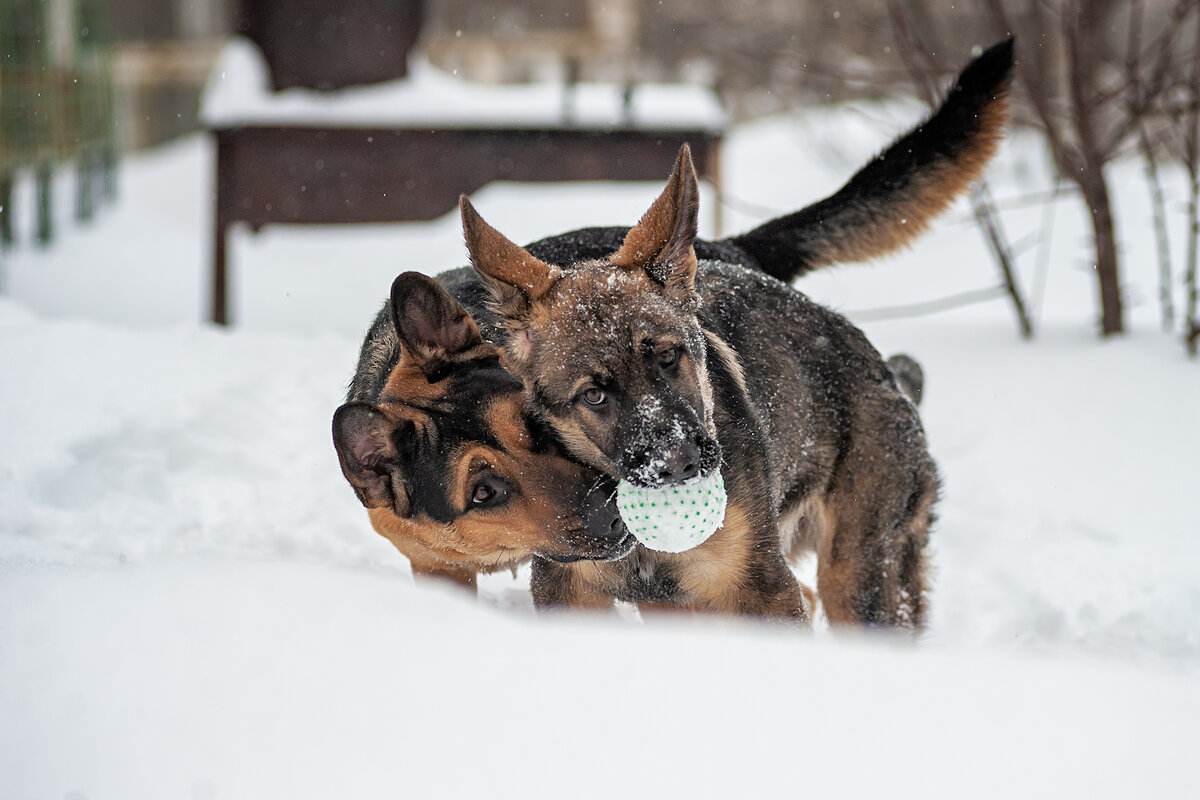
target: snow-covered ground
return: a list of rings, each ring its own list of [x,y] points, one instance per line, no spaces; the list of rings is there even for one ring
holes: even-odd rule
[[[124,163],[120,201],[85,229],[62,222],[60,241],[44,252],[23,244],[0,264],[0,798],[149,798],[605,796],[761,796],[769,793],[946,797],[1198,797],[1200,777],[1190,760],[1200,742],[1200,518],[1196,500],[1200,438],[1200,369],[1158,325],[1156,264],[1147,195],[1136,163],[1114,166],[1132,332],[1111,342],[1097,340],[1085,221],[1071,196],[1050,207],[1015,201],[1045,189],[1037,146],[1023,137],[1009,142],[991,175],[1040,327],[1036,342],[1021,342],[1002,298],[933,315],[885,319],[878,311],[994,286],[998,276],[962,205],[910,251],[874,265],[835,268],[802,280],[798,287],[857,319],[883,352],[909,351],[926,366],[924,420],[946,484],[934,541],[937,570],[929,633],[916,645],[724,623],[535,618],[519,575],[488,578],[482,602],[412,583],[404,559],[374,533],[339,471],[328,432],[364,331],[399,270],[439,271],[465,262],[456,217],[425,224],[237,231],[232,240],[234,328],[205,325],[213,169],[210,143],[198,136]],[[726,234],[825,195],[921,111],[913,104],[818,110],[739,126],[724,151]],[[630,224],[647,207],[666,175],[641,185],[490,185],[474,199],[487,219],[519,242],[589,224]],[[1182,178],[1172,172],[1167,187],[1178,224]],[[23,232],[28,229],[29,185],[17,197]],[[1178,265],[1186,243],[1181,223],[1171,238]],[[705,190],[703,220],[711,236],[713,192]]]

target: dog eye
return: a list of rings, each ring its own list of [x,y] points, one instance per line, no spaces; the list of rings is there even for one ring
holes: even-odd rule
[[[476,508],[495,506],[504,500],[507,496],[507,489],[499,482],[494,479],[484,479],[477,483],[472,490],[470,500],[472,506]]]
[[[594,406],[602,405],[607,399],[607,394],[603,391],[595,387],[591,387],[584,391],[582,397],[587,404]]]
[[[677,347],[670,347],[658,353],[658,362],[662,368],[669,368],[677,363],[679,354]]]

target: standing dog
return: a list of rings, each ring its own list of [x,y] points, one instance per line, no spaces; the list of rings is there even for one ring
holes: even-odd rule
[[[695,240],[696,183],[685,151],[664,195],[634,229],[588,228],[519,248],[484,224],[464,200],[464,222],[473,261],[486,281],[462,268],[439,276],[442,287],[418,276],[402,275],[366,338],[347,401],[334,418],[334,439],[344,471],[378,530],[413,560],[414,569],[472,582],[474,574],[536,556],[533,588],[538,605],[606,606],[615,599],[791,618],[806,617],[805,603],[782,558],[806,547],[819,548],[821,596],[831,620],[919,625],[924,612],[924,537],[937,484],[915,413],[870,345],[847,322],[761,274],[786,281],[825,264],[880,256],[912,240],[982,172],[1002,133],[1012,53],[1006,42],[969,65],[938,112],[887,149],[830,198],[720,243]],[[632,543],[599,496],[611,497],[614,476],[654,485],[709,471],[722,462],[731,495],[725,531],[699,549],[673,557],[638,549],[621,559]],[[505,487],[504,517],[485,518],[473,507],[478,470],[462,455],[481,446],[491,469],[503,452],[508,476],[539,476],[521,487],[519,504]],[[486,342],[505,345],[507,365],[522,374],[533,415],[522,408],[520,383],[498,365],[498,351]],[[780,526],[792,534],[781,546]]]
[[[528,401],[573,455],[602,473],[650,488],[681,483],[721,468],[729,499],[723,527],[702,545],[678,555],[639,547],[623,560],[562,564],[536,559],[532,587],[538,605],[596,606],[621,599],[641,604],[805,620],[805,598],[784,556],[811,548],[818,553],[818,592],[830,621],[918,628],[925,617],[926,542],[939,482],[914,405],[898,387],[894,374],[864,336],[844,318],[810,301],[770,275],[789,279],[823,261],[868,257],[908,239],[975,177],[993,153],[1003,125],[1013,48],[1006,41],[969,64],[938,116],[865,169],[831,199],[730,240],[722,253],[696,252],[698,189],[689,153],[684,147],[666,188],[642,219],[601,256],[605,232],[590,233],[591,247],[581,247],[579,233],[526,251],[485,223],[464,196],[461,203],[465,236],[473,265],[486,282],[506,343],[506,365],[524,381]],[[966,130],[946,149],[921,140],[949,118]]]

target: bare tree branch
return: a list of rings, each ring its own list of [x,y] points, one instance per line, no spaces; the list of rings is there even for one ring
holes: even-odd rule
[[[1148,46],[1139,49],[1134,60],[1136,68],[1127,70],[1126,96],[1134,102],[1126,104],[1126,114],[1113,128],[1101,149],[1112,157],[1127,138],[1135,134],[1141,118],[1149,114],[1171,87],[1171,77],[1175,70],[1176,37],[1181,34],[1187,17],[1195,8],[1195,0],[1178,0],[1171,12],[1163,32]],[[1154,59],[1146,77],[1142,78],[1141,55],[1144,51]],[[1131,38],[1135,20],[1140,34],[1141,19],[1138,15],[1131,20]]]
[[[1016,283],[1012,263],[1012,251],[993,211],[986,185],[982,183],[972,195],[972,204],[976,217],[983,229],[992,254],[1001,270],[1005,288],[1013,303],[1022,337],[1030,340],[1033,336],[1033,328],[1023,299]]]
[[[1186,263],[1186,344],[1189,355],[1194,358],[1200,348],[1200,324],[1197,320],[1198,291],[1197,286],[1197,265],[1200,234],[1200,18],[1196,23],[1196,40],[1192,55],[1190,82],[1191,98],[1191,107],[1185,135],[1185,162],[1190,178],[1189,219],[1191,232]]]
[[[1027,313],[1025,304],[1016,282],[1012,262],[1012,250],[999,223],[986,190],[986,182],[981,181],[980,186],[972,193],[971,202],[976,221],[984,233],[993,257],[1001,271],[1005,287],[1012,301],[1021,335],[1025,339],[1033,338],[1033,328]],[[888,6],[900,54],[919,92],[931,107],[937,106],[937,91],[935,79],[938,69],[937,63],[928,55],[929,49],[920,39],[903,5],[896,0],[889,0]],[[908,3],[910,7],[920,4]]]
[[[1017,60],[1016,69],[1026,90],[1026,95],[1040,123],[1052,156],[1060,174],[1067,175],[1075,171],[1076,165],[1072,152],[1068,147],[1056,114],[1052,108],[1049,93],[1040,90],[1041,83],[1031,67],[1031,60],[1023,57]],[[1012,36],[1017,32],[1001,0],[983,0],[995,24],[1001,30]],[[1037,13],[1043,11],[1058,11],[1044,2],[1031,5],[1031,11]],[[1049,71],[1039,70],[1042,75]]]
[[[1174,328],[1174,311],[1172,291],[1172,274],[1168,232],[1166,222],[1166,210],[1156,156],[1143,122],[1138,128],[1138,141],[1144,164],[1146,179],[1150,191],[1159,265],[1159,283],[1160,307],[1164,332]]]
[[[1171,284],[1171,267],[1165,205],[1156,157],[1147,129],[1146,117],[1150,106],[1145,85],[1140,80],[1143,45],[1143,26],[1146,0],[1135,0],[1130,7],[1130,21],[1125,60],[1128,87],[1125,96],[1128,120],[1136,121],[1137,140],[1144,166],[1145,175],[1151,198],[1159,265],[1159,291],[1160,309],[1164,331],[1170,331],[1174,324],[1174,311]]]
[[[847,312],[847,316],[859,321],[876,321],[927,315],[967,305],[1003,297],[1007,292],[1004,286],[997,286],[989,288],[969,291],[929,301],[901,306],[884,307]]]
[[[928,54],[928,49],[921,41],[910,20],[904,5],[897,0],[889,0],[888,7],[900,56],[911,79],[922,99],[931,106],[936,105],[937,91],[935,77],[938,73],[938,66]]]

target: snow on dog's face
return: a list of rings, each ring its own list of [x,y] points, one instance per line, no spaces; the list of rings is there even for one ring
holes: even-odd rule
[[[489,227],[463,197],[463,223],[472,263],[488,285],[509,338],[506,351],[511,369],[524,380],[531,406],[536,407],[575,456],[610,475],[644,488],[676,484],[711,474],[721,463],[712,412],[713,404],[706,363],[706,339],[696,317],[700,301],[694,285],[697,262],[693,248],[699,195],[689,152],[683,148],[667,187],[643,218],[627,234],[621,247],[608,258],[571,264],[564,268],[545,264]]]
[[[535,554],[562,561],[617,558],[630,551],[634,542],[621,523],[614,503],[615,481],[567,457],[549,432],[528,413],[521,383],[501,365],[499,350],[483,341],[472,318],[432,279],[410,272],[397,278],[392,295],[394,322],[404,350],[376,404],[353,402],[340,407],[333,418],[334,439],[344,474],[369,512],[373,526],[411,559],[417,571],[452,574],[457,570],[484,571],[510,566]]]

